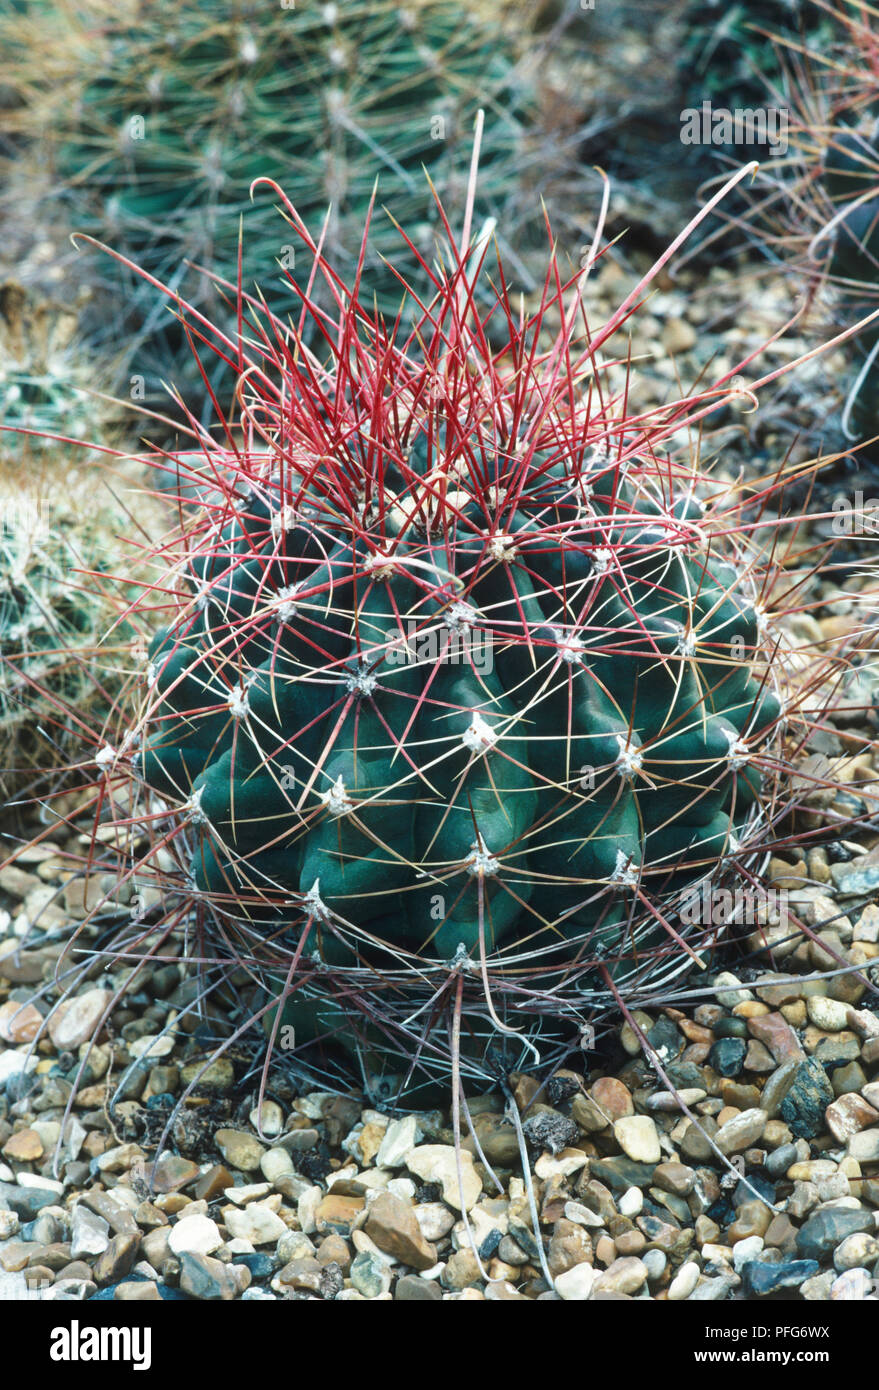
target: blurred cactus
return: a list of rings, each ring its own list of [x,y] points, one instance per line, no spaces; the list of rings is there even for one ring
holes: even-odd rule
[[[791,153],[760,172],[753,201],[752,223],[763,246],[798,279],[810,308],[840,331],[868,317],[879,308],[879,21],[875,9],[857,0],[836,9],[814,0],[806,8],[821,18],[821,38],[805,44],[790,42],[783,53],[785,87],[790,96]],[[874,319],[848,340],[846,349],[855,367],[842,411],[842,431],[848,442],[858,442],[860,450],[875,457],[879,450],[879,319]]]
[[[78,340],[80,314],[74,309],[31,296],[18,284],[11,281],[0,285],[0,426],[41,432],[30,440],[30,450],[53,448],[51,435],[58,434],[76,438],[94,434],[107,411],[86,390],[94,385],[93,372]],[[0,458],[19,448],[15,436],[0,432]]]
[[[387,207],[428,261],[433,251],[437,217],[421,167],[426,166],[439,191],[454,201],[466,180],[475,112],[486,108],[480,215],[497,215],[501,238],[516,235],[505,214],[527,161],[523,143],[530,101],[498,24],[453,0],[416,0],[409,6],[378,0],[284,6],[269,0],[171,0],[160,7],[145,0],[30,0],[23,14],[6,13],[0,32],[13,61],[7,77],[26,101],[18,123],[57,167],[70,226],[96,235],[220,320],[223,308],[207,278],[183,263],[188,260],[236,283],[240,213],[244,220],[243,282],[248,290],[259,280],[282,312],[294,303],[283,292],[283,273],[293,269],[294,247],[265,192],[251,204],[249,186],[260,175],[284,181],[316,235],[330,205],[325,245],[342,273],[352,274],[360,249],[364,221],[377,177],[380,188],[360,293],[393,317],[402,299],[398,280],[383,258],[410,276],[416,264],[381,206]],[[135,399],[165,397],[160,383],[172,376],[203,389],[181,328],[144,282],[119,263],[113,268],[125,324],[102,322],[105,333],[128,336]],[[224,326],[234,328],[234,309],[228,309]]]
[[[42,786],[47,775],[69,762],[82,736],[82,728],[109,709],[113,684],[111,647],[99,648],[114,611],[95,574],[119,563],[113,539],[114,519],[108,507],[96,500],[95,481],[71,470],[63,472],[45,454],[23,444],[0,465],[0,788],[6,796]]]
[[[794,37],[809,16],[817,23],[818,11],[804,0],[685,0],[682,10],[685,40],[680,53],[681,69],[695,102],[708,99],[724,106],[745,108],[762,105],[767,101],[771,82],[779,76],[780,65],[773,37]]]

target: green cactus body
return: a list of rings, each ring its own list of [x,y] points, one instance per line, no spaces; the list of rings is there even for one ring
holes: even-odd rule
[[[571,950],[591,932],[610,949],[618,946],[634,886],[681,884],[728,852],[760,792],[761,778],[751,759],[778,719],[778,701],[750,671],[759,643],[757,615],[734,566],[705,558],[690,523],[665,504],[648,469],[635,462],[625,480],[598,462],[591,500],[576,520],[568,515],[563,547],[547,524],[538,459],[511,518],[463,525],[456,514],[435,531],[420,524],[404,488],[377,519],[359,516],[357,539],[329,538],[317,504],[302,505],[294,522],[277,502],[238,499],[236,516],[215,527],[191,567],[179,619],[153,643],[141,765],[147,783],[185,807],[198,836],[192,867],[198,889],[233,914],[268,927],[306,916],[312,950],[329,966],[386,960],[399,948],[430,959],[513,948],[527,940]]]

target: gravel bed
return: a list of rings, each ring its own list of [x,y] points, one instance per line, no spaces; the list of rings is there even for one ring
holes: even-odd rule
[[[688,1003],[638,1010],[575,1069],[559,1071],[544,1087],[527,1073],[511,1077],[528,1152],[527,1181],[516,1133],[500,1094],[469,1097],[473,1134],[464,1128],[460,1180],[448,1112],[393,1115],[364,1107],[360,1096],[302,1090],[282,1067],[273,1071],[258,1115],[258,1079],[249,1053],[233,1049],[208,1067],[174,1122],[157,1162],[157,1145],[179,1094],[205,1064],[203,1040],[189,1022],[163,1039],[157,1036],[189,997],[181,964],[157,964],[87,1048],[119,977],[100,968],[50,1019],[47,1034],[31,1049],[51,992],[37,996],[38,977],[51,977],[63,942],[21,952],[22,926],[36,910],[68,917],[88,897],[79,878],[57,887],[62,845],[29,851],[22,866],[0,872],[0,886],[13,905],[0,963],[0,1297],[68,1300],[243,1299],[758,1299],[863,1300],[879,1277],[879,1003],[879,833],[773,857],[757,922],[738,937],[736,972],[711,970]],[[866,793],[877,773],[863,754],[848,796]],[[108,1102],[126,1068],[131,1073],[111,1114]],[[811,792],[814,816],[822,817],[821,792]],[[805,923],[807,935],[791,926],[788,911]],[[534,1231],[529,1184],[540,1222]]]

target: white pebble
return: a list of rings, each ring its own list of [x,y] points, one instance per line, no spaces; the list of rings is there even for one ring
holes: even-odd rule
[[[289,1153],[283,1147],[275,1147],[265,1152],[260,1159],[260,1168],[268,1182],[275,1183],[280,1178],[295,1172],[295,1166]]]
[[[564,1301],[584,1301],[590,1297],[596,1277],[596,1272],[593,1266],[587,1263],[583,1262],[558,1275],[555,1280],[555,1290]]]
[[[387,1185],[387,1190],[394,1195],[399,1197],[403,1200],[414,1204],[414,1200],[417,1189],[413,1181],[407,1178],[396,1178],[388,1180]]]
[[[249,1117],[250,1123],[267,1138],[274,1138],[282,1133],[284,1120],[283,1112],[276,1102],[269,1100],[263,1102],[261,1112],[255,1105],[250,1112]]]
[[[862,1268],[856,1268],[844,1272],[835,1279],[830,1290],[830,1300],[835,1301],[863,1301],[869,1298],[875,1299],[874,1288],[874,1282],[867,1270]]]
[[[590,1228],[600,1228],[605,1226],[605,1219],[581,1203],[573,1200],[566,1202],[564,1209],[564,1217],[575,1224]]]
[[[733,1264],[736,1271],[740,1273],[743,1265],[756,1256],[764,1247],[763,1237],[755,1235],[735,1242],[732,1248]]]
[[[619,1200],[618,1204],[618,1210],[621,1215],[628,1217],[632,1217],[640,1213],[643,1207],[643,1194],[640,1188],[633,1186],[626,1190]]]
[[[730,989],[730,986],[741,986],[741,982],[732,972],[720,972],[714,979],[715,988],[719,985],[724,992],[717,990],[716,997],[719,1004],[728,1009],[732,1009],[742,1003],[752,1001],[754,997],[751,991],[745,988],[738,988]]]
[[[128,1046],[131,1057],[155,1059],[167,1056],[174,1050],[175,1038],[169,1034],[164,1036],[154,1035],[145,1035],[130,1042]]]
[[[0,1211],[0,1240],[5,1240],[14,1236],[20,1228],[20,1221],[16,1213],[3,1207]]]
[[[315,1233],[316,1229],[315,1215],[317,1207],[323,1196],[321,1188],[317,1186],[312,1186],[298,1198],[297,1208],[300,1225],[303,1232],[310,1235]]]
[[[187,1253],[210,1255],[222,1245],[223,1239],[215,1222],[204,1215],[197,1214],[189,1217],[184,1215],[172,1228],[168,1241],[169,1248],[176,1255]]]
[[[641,1115],[623,1116],[614,1122],[614,1136],[625,1154],[633,1161],[658,1164],[662,1156],[658,1134],[655,1123],[651,1117]]]
[[[409,1115],[401,1119],[392,1121],[388,1125],[375,1158],[376,1166],[380,1168],[398,1168],[404,1166],[407,1153],[419,1143],[423,1135],[415,1115]]]
[[[286,1225],[277,1214],[264,1204],[253,1203],[242,1209],[231,1208],[224,1213],[225,1225],[231,1236],[249,1240],[256,1246],[275,1243],[287,1230]]]

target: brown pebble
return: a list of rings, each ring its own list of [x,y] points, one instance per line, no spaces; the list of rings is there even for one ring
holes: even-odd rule
[[[0,1007],[0,1040],[7,1043],[16,1044],[32,1042],[36,1037],[43,1022],[42,1016],[33,1005],[9,1000]]]
[[[739,1111],[752,1109],[760,1106],[760,1091],[756,1086],[744,1084],[732,1079],[723,1078],[720,1082],[720,1093],[725,1105],[734,1108]]]
[[[179,1215],[183,1210],[191,1204],[192,1199],[181,1192],[170,1192],[156,1197],[155,1205],[159,1210],[169,1216]]]
[[[26,1268],[33,1249],[32,1244],[21,1241],[10,1240],[0,1247],[0,1269],[10,1273],[18,1272]]]
[[[737,1210],[735,1221],[728,1228],[726,1234],[727,1241],[731,1245],[740,1240],[753,1236],[764,1236],[773,1214],[767,1204],[755,1200],[742,1203]]]
[[[141,1236],[138,1231],[137,1235],[117,1235],[112,1238],[106,1250],[98,1256],[93,1267],[92,1276],[98,1284],[115,1282],[128,1273],[136,1262],[141,1242]]]
[[[696,1174],[693,1169],[680,1163],[671,1161],[658,1164],[653,1173],[653,1183],[661,1190],[677,1196],[686,1197],[692,1192],[696,1181]]]
[[[156,1282],[152,1280],[147,1280],[136,1282],[120,1282],[114,1291],[114,1301],[162,1301]]]
[[[134,1214],[136,1223],[141,1229],[148,1230],[157,1228],[168,1224],[168,1216],[152,1203],[148,1201],[144,1201],[139,1205]]]
[[[442,1301],[442,1290],[435,1281],[422,1279],[413,1275],[406,1275],[398,1279],[394,1289],[394,1299],[400,1301]]]
[[[853,1135],[873,1125],[879,1120],[879,1112],[861,1096],[855,1093],[848,1093],[841,1096],[826,1107],[825,1118],[828,1128],[838,1142],[845,1143]]]
[[[634,1106],[631,1093],[625,1085],[614,1077],[602,1077],[597,1080],[591,1088],[590,1095],[600,1110],[607,1114],[611,1122],[634,1114]]]
[[[319,1264],[323,1267],[331,1263],[338,1264],[343,1274],[347,1276],[352,1258],[352,1253],[346,1241],[339,1234],[333,1233],[323,1239],[317,1249],[316,1258]]]
[[[471,1248],[462,1248],[449,1258],[440,1276],[441,1281],[444,1287],[452,1291],[460,1291],[480,1281],[482,1277],[476,1255]]]
[[[354,1223],[364,1209],[365,1201],[364,1196],[352,1195],[343,1195],[331,1192],[319,1201],[315,1210],[315,1223],[318,1233],[323,1234],[337,1233],[345,1236],[349,1234]]]
[[[168,1194],[195,1182],[201,1176],[198,1166],[190,1160],[167,1152],[161,1155],[154,1167],[152,1175],[152,1187],[157,1194]]]
[[[802,1048],[791,1027],[780,1013],[771,1013],[762,1017],[748,1019],[748,1029],[750,1034],[765,1045],[778,1063],[796,1059],[802,1059],[804,1055]]]
[[[211,1201],[221,1197],[225,1189],[234,1186],[234,1180],[228,1168],[222,1164],[215,1164],[203,1174],[193,1188],[193,1195],[196,1200],[203,1200]]]
[[[643,1233],[637,1230],[631,1230],[615,1235],[614,1242],[619,1255],[625,1257],[639,1256],[646,1247],[647,1241]]]
[[[593,1256],[592,1240],[586,1229],[564,1218],[557,1222],[550,1243],[547,1257],[550,1270],[554,1276],[563,1273],[581,1263],[592,1262]]]
[[[612,1263],[617,1257],[617,1251],[615,1243],[609,1236],[601,1235],[595,1245],[595,1263],[606,1266]]]
[[[43,1156],[44,1151],[42,1142],[38,1134],[33,1129],[23,1129],[15,1132],[3,1146],[2,1152],[5,1157],[17,1162],[35,1162]]]
[[[776,1248],[787,1254],[793,1254],[796,1248],[796,1241],[797,1229],[786,1214],[782,1213],[774,1215],[764,1234],[764,1244],[768,1247]]]
[[[531,1301],[518,1291],[510,1281],[503,1280],[499,1282],[491,1283],[486,1286],[485,1295],[486,1301]],[[493,1279],[499,1277],[492,1275]]]
[[[413,1206],[392,1193],[382,1192],[371,1203],[364,1231],[379,1249],[418,1270],[428,1269],[437,1262],[436,1247],[425,1239],[418,1224]]]
[[[744,1065],[746,1070],[758,1074],[771,1073],[775,1068],[776,1064],[774,1059],[764,1044],[752,1038],[748,1042]]]
[[[702,1026],[689,1019],[683,1018],[678,1021],[677,1027],[690,1043],[702,1043],[710,1045],[714,1043],[714,1035],[711,1029]]]

